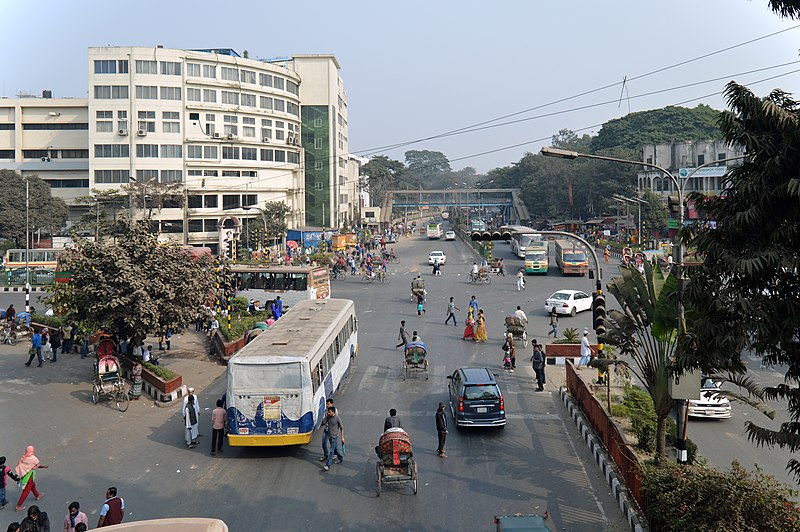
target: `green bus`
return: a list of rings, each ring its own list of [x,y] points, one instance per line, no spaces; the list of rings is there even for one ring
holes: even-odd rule
[[[548,255],[548,242],[546,241],[532,241],[527,245],[525,255],[525,270],[526,274],[535,274],[533,273],[547,274],[549,266]]]

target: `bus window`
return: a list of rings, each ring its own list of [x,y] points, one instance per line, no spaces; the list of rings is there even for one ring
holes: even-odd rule
[[[313,394],[318,389],[322,381],[322,376],[320,364],[319,362],[311,371],[312,388]]]

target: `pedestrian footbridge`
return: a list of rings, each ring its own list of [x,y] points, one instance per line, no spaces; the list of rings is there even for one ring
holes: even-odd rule
[[[394,219],[403,217],[404,211],[410,209],[423,211],[432,208],[442,209],[466,207],[477,208],[499,208],[503,213],[505,220],[509,220],[513,224],[519,224],[530,219],[530,215],[520,195],[520,189],[503,189],[471,188],[473,189],[415,190],[390,190],[386,192],[381,211],[381,222],[390,222]]]

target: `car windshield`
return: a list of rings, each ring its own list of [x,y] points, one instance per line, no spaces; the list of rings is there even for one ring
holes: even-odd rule
[[[549,299],[556,300],[560,300],[565,301],[570,299],[570,293],[558,292],[552,295]]]
[[[465,387],[464,396],[464,400],[485,400],[500,399],[500,392],[496,385],[474,385]]]

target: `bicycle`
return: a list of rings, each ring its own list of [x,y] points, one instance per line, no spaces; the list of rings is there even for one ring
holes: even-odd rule
[[[373,282],[386,284],[390,284],[390,279],[386,273],[380,272],[376,272],[373,277],[366,273],[362,278],[363,283],[373,283]]]
[[[491,279],[487,273],[481,273],[477,274],[470,273],[469,282],[477,284],[491,284]]]
[[[331,273],[331,278],[334,280],[344,280],[346,279],[346,275],[345,270],[341,269],[337,270],[333,270]]]
[[[8,327],[4,327],[0,333],[0,343],[5,344],[11,345],[13,346],[17,344],[17,336],[15,331]]]

